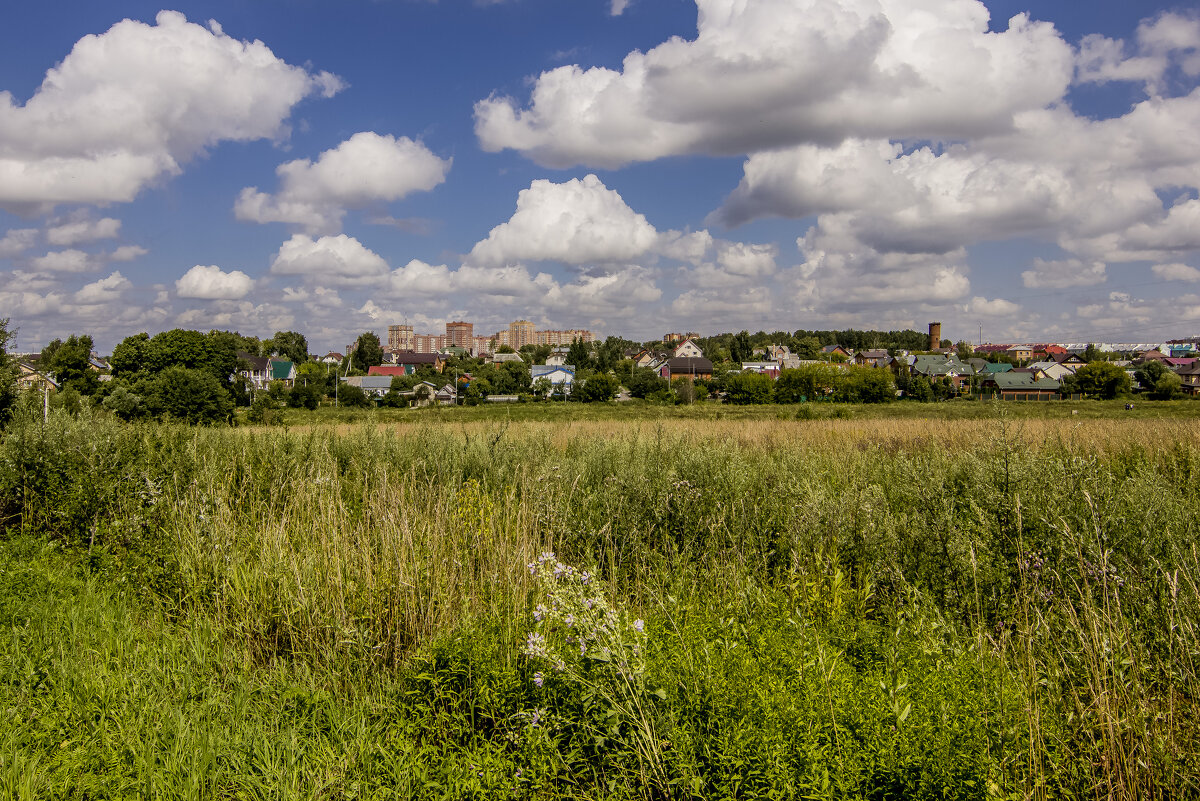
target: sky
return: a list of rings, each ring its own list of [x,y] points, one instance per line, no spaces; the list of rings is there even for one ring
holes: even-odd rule
[[[470,320],[485,335],[525,318],[544,328],[583,328],[642,341],[674,331],[918,328],[940,320],[944,336],[967,341],[1152,341],[1200,335],[1200,13],[1187,2],[957,0],[213,0],[173,3],[51,1],[7,4],[0,14],[0,313],[17,332],[17,351],[35,351],[55,337],[90,333],[102,354],[130,334],[175,328],[228,329],[265,337],[283,329],[302,332],[314,353],[343,349],[358,333],[407,322],[420,333],[441,333],[447,320]]]

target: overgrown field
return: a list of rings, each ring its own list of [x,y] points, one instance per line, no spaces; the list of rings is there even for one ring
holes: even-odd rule
[[[1193,419],[1013,419],[991,406],[983,419],[714,419],[517,421],[439,414],[375,424],[284,430],[200,429],[64,417],[11,423],[0,445],[0,796],[19,798],[1195,798],[1200,792],[1200,556],[1197,550],[1200,430]]]

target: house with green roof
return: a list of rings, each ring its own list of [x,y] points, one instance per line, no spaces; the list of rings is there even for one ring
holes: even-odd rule
[[[1022,372],[1006,371],[983,376],[981,383],[981,393],[984,398],[998,398],[1002,400],[1034,400],[1038,401],[1055,400],[1060,398],[1061,383],[1051,378],[1039,377],[1031,372]]]

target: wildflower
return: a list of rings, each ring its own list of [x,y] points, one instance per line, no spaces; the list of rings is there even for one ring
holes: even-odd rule
[[[640,619],[636,619],[633,624],[633,628],[640,633],[644,633],[644,622]]]
[[[553,665],[555,671],[560,673],[565,671],[566,666],[564,662],[561,658],[555,659],[554,666]]]
[[[580,574],[580,580],[583,585],[589,584],[591,577],[590,572],[585,571]]]
[[[540,634],[536,632],[530,632],[527,636],[525,651],[526,654],[532,657],[545,657],[547,653],[545,638]]]
[[[533,677],[533,680],[536,686],[540,688],[544,686],[544,674],[541,672],[536,672]]]
[[[534,617],[537,622],[541,622],[545,616],[548,612],[547,608],[542,604],[538,604],[534,611]]]
[[[573,627],[575,620],[574,616],[572,614],[568,614],[564,619],[565,624],[568,628]]]

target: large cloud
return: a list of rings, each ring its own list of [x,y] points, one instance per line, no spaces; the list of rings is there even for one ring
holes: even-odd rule
[[[698,36],[691,42],[675,37],[645,53],[630,52],[620,70],[566,66],[542,74],[536,81],[527,108],[510,98],[491,97],[476,104],[476,132],[484,150],[516,149],[547,167],[580,164],[608,167],[688,153],[736,154],[803,143],[835,143],[848,136],[896,138],[963,138],[1011,126],[1015,113],[1052,104],[1063,96],[1073,76],[1074,54],[1051,25],[1015,16],[1004,32],[988,32],[989,11],[977,0],[729,0],[698,0]]]
[[[116,238],[120,232],[121,220],[107,217],[94,219],[82,216],[66,220],[55,221],[46,229],[45,236],[48,243],[55,246],[64,247],[106,239]]]
[[[32,247],[38,241],[38,229],[11,229],[6,232],[4,236],[0,238],[0,258],[10,258],[21,254]]]
[[[440,159],[422,144],[405,137],[399,139],[370,132],[359,132],[336,147],[322,153],[315,162],[303,158],[279,165],[280,189],[275,195],[266,194],[253,187],[244,188],[236,202],[235,211],[237,218],[261,223],[280,222],[302,225],[312,234],[338,231],[347,208],[361,208],[374,203],[394,201],[416,191],[427,191],[443,182],[452,161]]]
[[[298,234],[282,244],[270,268],[272,275],[303,276],[322,284],[367,285],[384,277],[388,270],[387,262],[356,239],[346,235],[320,237],[315,240],[305,235]]]
[[[188,22],[180,12],[162,11],[153,25],[127,19],[102,34],[83,37],[61,63],[49,71],[38,91],[22,106],[7,92],[0,92],[0,206],[19,210],[65,202],[98,203],[131,200],[150,180],[179,172],[181,164],[218,141],[276,138],[285,133],[284,123],[299,100],[315,92],[330,95],[341,87],[339,79],[327,73],[315,73],[279,60],[263,42],[242,42],[225,35],[214,21],[208,28]]]
[[[643,215],[633,211],[615,190],[608,189],[594,174],[557,184],[547,180],[534,180],[529,188],[519,193],[516,212],[509,221],[493,228],[488,237],[475,245],[469,257],[469,262],[485,265],[500,265],[513,262],[550,260],[575,265],[597,262],[619,262],[637,259],[652,249],[659,241],[658,233]]]
[[[244,297],[251,291],[254,282],[246,273],[236,270],[225,272],[217,266],[195,265],[175,282],[176,294],[181,298],[238,300]]]

